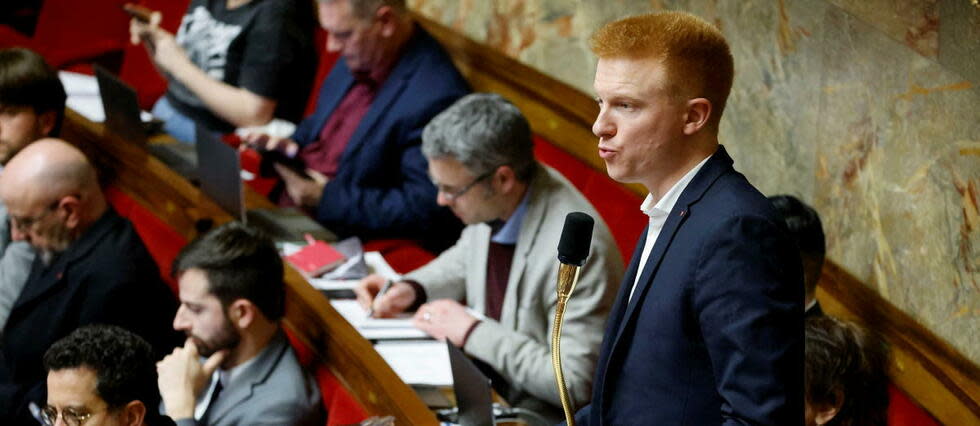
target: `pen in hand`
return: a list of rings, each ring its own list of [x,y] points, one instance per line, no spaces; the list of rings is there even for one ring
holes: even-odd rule
[[[382,287],[378,293],[372,301],[371,307],[368,311],[367,315],[369,318],[374,316],[375,311],[374,306],[377,301],[383,297],[386,292],[390,289],[393,284],[393,280],[387,279]]]

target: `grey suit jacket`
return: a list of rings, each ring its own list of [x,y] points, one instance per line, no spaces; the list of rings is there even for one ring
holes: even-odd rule
[[[8,212],[4,204],[0,201],[0,331],[5,326],[11,310],[26,282],[34,259],[34,250],[28,243],[21,241],[12,241]]]
[[[314,379],[302,369],[283,332],[280,331],[250,365],[227,385],[208,410],[208,425],[219,426],[248,425],[274,425],[278,426],[299,425],[324,425],[322,403],[318,387]],[[176,420],[177,426],[191,426],[200,424],[192,418]]]
[[[464,348],[466,353],[490,365],[510,383],[500,394],[512,405],[533,410],[553,420],[560,420],[562,412],[551,362],[550,339],[557,297],[556,290],[558,265],[557,248],[566,215],[574,211],[586,212],[596,219],[590,254],[565,313],[562,336],[562,355],[563,371],[572,399],[578,408],[588,402],[605,321],[623,274],[623,262],[608,228],[588,201],[560,173],[541,165],[532,178],[528,208],[523,219],[503,302],[500,323],[486,318],[470,334]],[[491,230],[485,223],[467,226],[457,243],[430,263],[405,276],[420,283],[425,288],[428,300],[447,298],[464,302],[481,314],[485,309],[486,268]]]

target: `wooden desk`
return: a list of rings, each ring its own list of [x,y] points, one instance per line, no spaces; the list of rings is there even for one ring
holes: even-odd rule
[[[412,389],[403,383],[367,341],[331,307],[326,298],[308,284],[297,272],[286,267],[286,310],[285,325],[305,342],[371,415],[392,415],[398,425],[435,425],[439,422]],[[103,183],[114,185],[145,207],[156,213],[159,218],[189,240],[196,238],[195,223],[201,219],[212,219],[216,225],[228,221],[232,218],[193,186],[138,146],[118,138],[105,130],[101,124],[93,123],[71,110],[67,110],[61,137],[82,149],[98,168]],[[251,208],[273,206],[266,198],[246,189],[246,204]]]

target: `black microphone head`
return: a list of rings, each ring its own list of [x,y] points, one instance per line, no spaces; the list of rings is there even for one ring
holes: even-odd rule
[[[589,254],[594,223],[594,219],[590,215],[580,212],[572,212],[567,215],[558,247],[558,259],[561,263],[578,266],[582,266]]]

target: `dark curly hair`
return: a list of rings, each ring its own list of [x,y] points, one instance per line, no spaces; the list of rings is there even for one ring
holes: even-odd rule
[[[887,371],[889,355],[887,346],[878,335],[856,324],[839,320],[827,315],[805,319],[805,363],[804,372],[806,403],[812,406],[839,406],[838,412],[828,424],[838,426],[885,426],[887,408],[889,401],[887,386],[889,382]]]
[[[155,411],[159,404],[160,398],[157,386],[157,375],[154,356],[150,344],[139,336],[118,326],[106,325],[88,325],[77,329],[67,336],[54,343],[46,352],[43,359],[45,370],[50,371],[87,367],[95,371],[98,380],[97,387],[98,394],[111,409],[119,408],[135,400],[142,401],[149,412]]]

